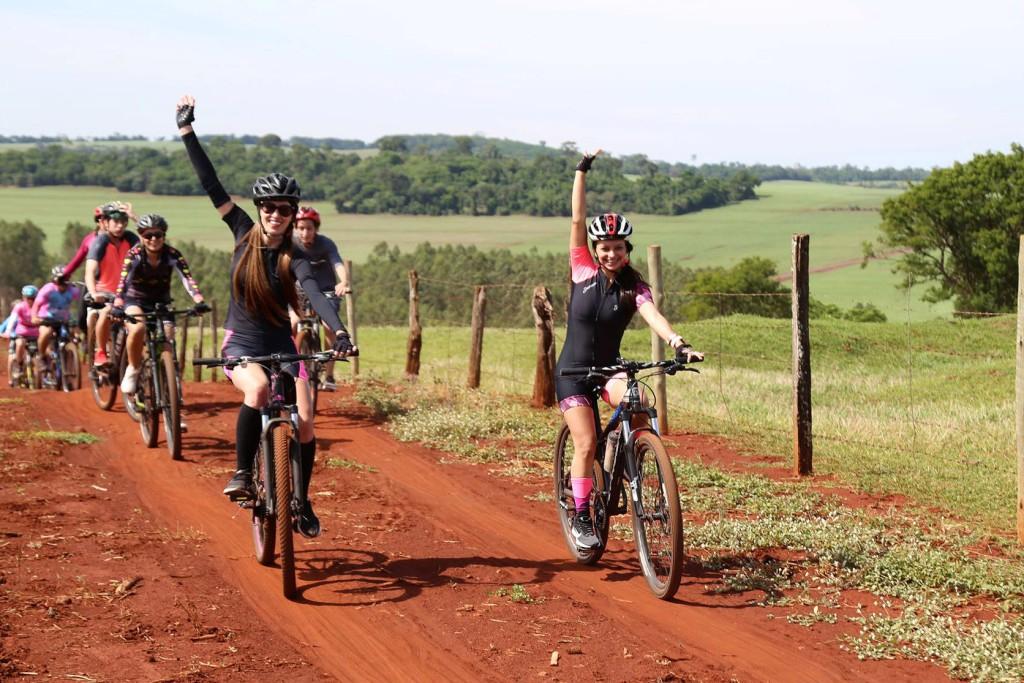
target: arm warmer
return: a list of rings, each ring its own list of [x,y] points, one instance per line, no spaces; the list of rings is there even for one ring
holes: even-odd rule
[[[203,149],[195,133],[191,132],[182,137],[190,160],[202,186],[212,201],[215,207],[219,207],[231,201],[230,197],[223,187],[216,174],[214,167]]]

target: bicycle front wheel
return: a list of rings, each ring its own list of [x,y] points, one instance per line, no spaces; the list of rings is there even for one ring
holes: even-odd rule
[[[137,389],[134,396],[124,396],[126,406],[133,404],[137,415],[144,444],[149,448],[153,448],[157,445],[159,421],[158,396],[156,389],[157,381],[154,373],[159,372],[159,367],[155,367],[152,361],[148,357],[144,359],[137,378]]]
[[[81,379],[78,355],[74,345],[69,343],[61,351],[62,363],[62,387],[65,392],[73,391],[81,388]]]
[[[179,461],[182,457],[180,404],[179,400],[178,381],[173,354],[169,349],[163,349],[156,371],[162,375],[160,383],[161,389],[160,401],[162,408],[167,445],[171,458]]]
[[[253,475],[256,497],[253,502],[252,515],[252,534],[256,558],[260,564],[270,567],[273,563],[276,543],[275,538],[276,527],[275,518],[269,511],[269,499],[273,494],[269,487],[272,480],[271,469],[274,465],[272,456],[268,457],[261,439],[254,462]]]
[[[120,379],[114,369],[117,365],[116,360],[110,368],[97,368],[93,363],[93,358],[90,354],[87,360],[89,368],[89,375],[93,397],[98,407],[102,410],[110,410],[116,399]],[[108,359],[110,358],[108,345]]]
[[[659,437],[651,432],[644,431],[637,435],[634,446],[634,455],[640,479],[638,489],[639,501],[631,501],[634,537],[643,573],[652,592],[660,599],[672,598],[681,580],[684,558],[683,525],[676,480],[670,459]]]
[[[310,386],[313,410],[315,412],[317,408],[320,385],[320,363],[311,359],[310,361],[304,361],[308,376],[308,382]],[[304,355],[316,353],[320,351],[320,347],[319,340],[309,330],[305,330],[299,333],[297,346],[299,353]]]
[[[571,465],[573,460],[574,448],[568,426],[563,424],[555,443],[554,474],[555,496],[556,509],[565,541],[570,553],[576,561],[582,564],[590,565],[599,561],[606,547],[609,527],[609,519],[602,494],[605,489],[605,482],[601,466],[595,461],[593,468],[594,485],[590,503],[595,529],[602,544],[592,550],[580,550],[572,538],[571,531],[576,513],[571,481]]]
[[[272,445],[275,471],[275,498],[277,539],[282,575],[282,587],[284,596],[289,599],[294,598],[296,591],[295,569],[293,545],[292,484],[290,449],[290,429],[280,423],[273,428],[271,441]]]

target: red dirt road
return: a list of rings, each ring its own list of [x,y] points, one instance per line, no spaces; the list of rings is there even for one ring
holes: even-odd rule
[[[162,444],[147,450],[125,412],[101,413],[85,391],[69,394],[0,390],[0,398],[25,401],[6,404],[1,434],[0,537],[5,554],[0,574],[0,678],[26,672],[80,680],[250,680],[274,678],[358,680],[496,680],[889,681],[949,680],[940,667],[915,662],[863,662],[840,648],[838,637],[857,628],[849,622],[805,628],[785,621],[790,609],[753,606],[760,595],[716,595],[705,591],[720,578],[690,565],[674,602],[661,602],[650,596],[630,547],[613,548],[596,568],[569,561],[551,504],[524,498],[550,487],[546,478],[497,476],[485,466],[451,462],[442,453],[396,441],[345,396],[331,397],[318,421],[318,463],[312,489],[325,532],[316,542],[297,538],[299,600],[290,603],[281,596],[279,571],[258,565],[252,555],[247,515],[219,493],[233,465],[233,435],[238,396],[229,385],[187,385],[185,462],[171,462]],[[11,436],[16,429],[82,430],[102,438],[98,444],[47,449]],[[125,546],[112,562],[108,549],[77,544],[59,553],[47,552],[56,527],[62,536],[111,533]],[[699,437],[673,436],[680,457],[698,440],[702,454],[722,447]],[[516,584],[525,586],[535,603],[515,603],[497,593]],[[127,607],[147,637],[133,637],[124,615]],[[119,579],[141,575],[139,584],[118,594]],[[344,459],[348,467],[325,467],[328,459]],[[107,583],[107,592],[74,590]],[[83,637],[83,622],[99,624]]]

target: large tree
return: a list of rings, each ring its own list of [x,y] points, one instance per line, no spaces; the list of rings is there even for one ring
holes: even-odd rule
[[[881,244],[886,247],[906,249],[895,270],[904,275],[906,284],[929,283],[922,299],[932,302],[953,299],[957,310],[1000,312],[1013,310],[1016,304],[1018,248],[1020,235],[1024,230],[1024,147],[1015,143],[1008,154],[991,152],[977,155],[969,162],[933,171],[929,177],[900,196],[887,200],[882,207]]]

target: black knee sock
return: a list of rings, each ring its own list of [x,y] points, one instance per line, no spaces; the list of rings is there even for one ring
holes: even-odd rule
[[[316,439],[314,438],[308,442],[300,444],[300,451],[303,481],[303,499],[307,499],[309,487],[314,465],[316,448]]]
[[[262,422],[259,410],[243,404],[240,409],[236,425],[236,470],[251,470],[260,439],[262,428]]]

